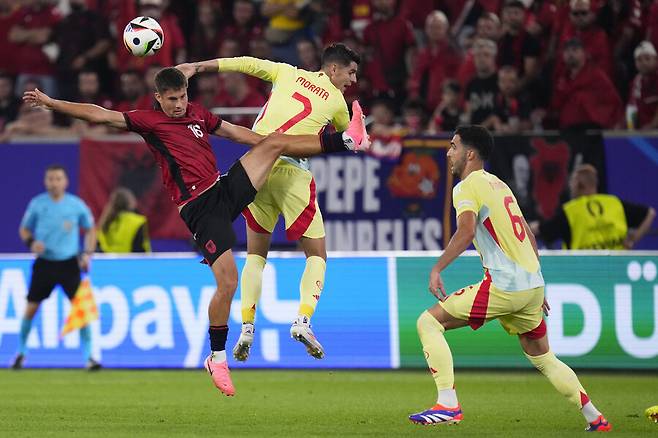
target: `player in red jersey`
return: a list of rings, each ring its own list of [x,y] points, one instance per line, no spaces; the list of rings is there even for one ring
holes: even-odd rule
[[[231,222],[254,200],[257,191],[264,183],[274,163],[281,154],[298,157],[306,157],[323,153],[367,149],[369,143],[365,130],[361,109],[357,101],[353,106],[353,119],[345,133],[324,133],[319,136],[293,136],[275,133],[265,137],[246,128],[230,124],[198,105],[188,102],[186,77],[177,68],[169,67],[160,71],[155,78],[155,96],[160,108],[155,110],[137,110],[121,113],[90,104],[82,104],[53,99],[38,90],[25,92],[23,99],[34,106],[41,106],[90,122],[136,132],[144,138],[162,170],[163,182],[213,272],[218,288],[211,300],[208,311],[210,326],[209,331],[211,354],[205,359],[205,366],[217,388],[226,395],[235,395],[226,360],[225,346],[228,330],[227,324],[231,302],[238,283],[238,274],[231,248],[236,241]],[[208,137],[209,134],[218,135],[253,147],[232,166],[226,174],[220,176]]]

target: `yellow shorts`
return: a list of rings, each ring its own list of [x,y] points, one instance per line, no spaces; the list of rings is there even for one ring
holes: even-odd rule
[[[525,335],[538,340],[546,334],[546,328],[542,314],[542,307],[544,299],[544,286],[524,291],[507,292],[500,290],[492,284],[490,274],[486,272],[485,277],[481,282],[466,287],[449,295],[440,305],[451,315],[455,318],[467,321],[473,330],[480,328],[484,323],[497,318],[505,330],[511,335]]]
[[[315,182],[310,171],[301,168],[283,160],[279,159],[275,164],[265,183],[258,192],[253,202],[243,211],[248,227],[255,232],[264,233],[272,233],[280,214],[284,216],[287,239],[295,241],[302,237],[313,238],[325,238],[325,232],[322,216],[317,202]]]

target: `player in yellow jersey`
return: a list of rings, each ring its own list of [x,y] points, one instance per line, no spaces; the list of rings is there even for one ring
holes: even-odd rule
[[[426,425],[459,423],[464,417],[455,392],[452,355],[444,336],[444,331],[469,325],[474,331],[490,320],[497,319],[510,335],[518,335],[522,349],[531,363],[546,376],[556,389],[581,410],[589,425],[588,431],[609,431],[611,426],[590,400],[574,372],[556,357],[550,349],[542,313],[548,314],[549,307],[544,298],[544,282],[541,272],[535,239],[519,208],[513,193],[503,181],[482,169],[493,148],[493,139],[486,129],[480,126],[457,127],[447,155],[451,172],[462,181],[453,188],[453,202],[457,217],[457,230],[430,273],[429,290],[441,301],[420,315],[417,326],[424,353],[438,390],[438,401],[432,408],[410,416],[412,422]],[[467,249],[472,241],[481,257],[484,270],[484,280],[447,295],[441,275],[448,265]]]
[[[324,355],[324,350],[311,329],[310,321],[323,289],[326,266],[325,232],[321,213],[316,198],[316,187],[306,159],[281,157],[274,166],[265,184],[259,191],[254,201],[243,213],[247,223],[247,258],[241,277],[242,333],[233,351],[234,357],[242,362],[246,360],[253,342],[256,306],[261,294],[262,275],[270,245],[271,235],[280,215],[284,216],[287,239],[300,242],[306,256],[306,266],[300,282],[300,303],[297,317],[290,328],[291,336],[305,345],[309,354],[320,360]],[[257,133],[266,135],[276,131],[288,134],[317,134],[331,124],[338,131],[345,131],[349,122],[349,113],[343,94],[347,87],[356,82],[356,73],[361,56],[345,45],[337,43],[329,46],[323,52],[320,71],[310,72],[289,65],[251,57],[226,58],[194,64],[197,71],[242,72],[272,83],[272,92],[256,119],[253,129]]]

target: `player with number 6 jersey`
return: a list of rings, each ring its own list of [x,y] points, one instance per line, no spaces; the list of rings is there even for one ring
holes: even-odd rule
[[[309,354],[318,359],[324,357],[324,350],[311,328],[310,321],[323,289],[326,266],[325,232],[321,213],[316,198],[315,182],[308,166],[308,160],[282,156],[275,164],[265,184],[251,204],[243,211],[247,224],[247,258],[241,278],[242,333],[233,351],[234,357],[242,361],[247,359],[253,342],[256,307],[261,294],[262,275],[270,245],[271,236],[280,215],[284,216],[287,239],[299,242],[306,255],[306,266],[300,282],[300,303],[297,317],[290,328],[291,337],[305,345]],[[242,72],[272,83],[273,87],[270,96],[258,115],[253,128],[255,132],[265,135],[278,131],[288,134],[319,134],[330,124],[338,131],[344,131],[349,121],[349,113],[343,94],[347,87],[356,82],[356,73],[360,59],[359,55],[343,44],[332,44],[323,51],[320,71],[310,72],[289,65],[251,57],[228,58],[196,63],[194,71]]]
[[[549,379],[553,386],[580,410],[588,423],[587,431],[610,431],[611,425],[594,406],[572,369],[558,359],[550,349],[542,313],[548,314],[549,307],[544,297],[544,281],[541,273],[536,241],[521,212],[510,188],[497,177],[484,170],[484,164],[493,149],[493,137],[484,127],[475,125],[457,127],[447,155],[451,173],[462,180],[453,188],[453,202],[457,217],[457,230],[430,273],[429,290],[441,301],[420,315],[417,326],[424,353],[438,391],[437,403],[433,407],[408,417],[412,422],[424,425],[460,423],[464,417],[455,392],[452,356],[444,335],[444,331],[469,326],[475,331],[487,322],[497,318],[509,335],[518,335],[521,346],[528,360]],[[469,246],[473,242],[482,259],[484,278],[479,282],[446,295],[441,273]]]

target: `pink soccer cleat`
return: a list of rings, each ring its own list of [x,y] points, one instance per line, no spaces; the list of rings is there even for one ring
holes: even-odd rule
[[[214,384],[221,392],[227,396],[235,396],[235,389],[230,376],[230,372],[226,361],[216,363],[212,361],[212,355],[209,355],[205,360],[204,364],[207,371],[210,375]]]
[[[347,142],[347,147],[354,152],[360,152],[369,151],[371,144],[366,129],[364,120],[365,118],[361,107],[358,101],[354,100],[352,104],[352,117],[345,133],[353,142]]]
[[[612,426],[601,414],[597,419],[597,420],[589,424],[585,430],[588,432],[608,432],[612,430]]]

